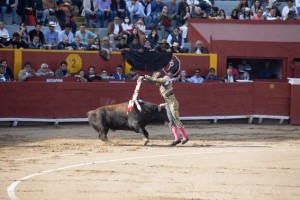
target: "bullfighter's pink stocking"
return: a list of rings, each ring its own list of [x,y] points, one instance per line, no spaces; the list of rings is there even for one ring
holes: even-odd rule
[[[179,139],[178,131],[176,127],[172,127],[171,129],[174,136],[175,137],[175,141],[178,141]]]
[[[187,137],[185,130],[183,127],[179,128],[180,132],[181,131],[183,138],[184,139],[188,138]]]

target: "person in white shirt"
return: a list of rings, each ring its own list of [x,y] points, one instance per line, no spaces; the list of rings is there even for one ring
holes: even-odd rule
[[[0,37],[2,35],[6,35],[9,39],[9,31],[8,33],[7,29],[4,28],[4,22],[2,21],[0,21]]]
[[[204,81],[203,77],[201,77],[200,73],[201,75],[201,71],[198,67],[195,71],[195,75],[187,79],[189,81],[187,82],[196,83],[203,83]]]
[[[288,0],[287,3],[287,5],[283,7],[282,12],[282,17],[284,21],[288,16],[288,13],[291,11],[295,11],[295,15],[298,16],[298,12],[295,6],[293,6],[293,2],[292,0]]]

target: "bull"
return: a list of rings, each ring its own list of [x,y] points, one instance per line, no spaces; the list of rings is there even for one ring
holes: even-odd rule
[[[114,130],[130,130],[143,134],[144,146],[149,142],[149,134],[145,127],[149,124],[155,122],[169,122],[167,115],[167,112],[163,104],[159,105],[153,103],[147,102],[140,102],[141,112],[135,104],[134,107],[127,115],[128,102],[112,105],[108,105],[100,107],[87,113],[88,117],[89,124],[99,133],[99,139],[105,142],[109,141],[107,136],[109,129]]]

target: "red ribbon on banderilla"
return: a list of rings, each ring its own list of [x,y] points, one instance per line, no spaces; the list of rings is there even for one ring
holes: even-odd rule
[[[140,88],[142,81],[139,81],[138,79],[136,87],[134,91],[133,97],[132,98],[129,102],[127,110],[127,114],[132,111],[132,110],[134,107],[134,103],[135,103],[139,111],[141,111],[141,107],[137,99],[137,98]]]

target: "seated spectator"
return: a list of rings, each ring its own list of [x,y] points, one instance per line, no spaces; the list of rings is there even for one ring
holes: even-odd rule
[[[296,14],[295,10],[291,9],[288,14],[286,18],[283,20],[298,20],[298,18]]]
[[[70,43],[69,42],[69,38],[67,35],[63,40],[63,41],[58,43],[58,47],[57,48],[61,50],[73,50]]]
[[[252,68],[248,63],[247,59],[242,59],[242,62],[237,66],[239,75],[240,78],[243,79],[243,75],[245,71],[246,71],[250,72],[252,69]]]
[[[205,76],[205,80],[218,80],[217,74],[216,76],[215,74],[215,69],[214,68],[210,68],[208,74]]]
[[[180,47],[178,42],[174,42],[172,45],[171,50],[172,53],[183,53],[182,49]]]
[[[63,30],[64,30],[66,25],[70,26],[73,34],[75,34],[77,27],[75,20],[73,17],[72,9],[70,4],[67,2],[66,2],[62,4],[56,13],[56,15],[59,25],[62,31]]]
[[[195,75],[187,79],[189,81],[187,82],[194,83],[203,83],[204,81],[204,80],[201,76],[201,69],[197,68],[195,71]]]
[[[112,0],[111,3],[111,9],[113,14],[113,18],[117,16],[123,20],[125,19],[126,11],[126,4],[125,0]]]
[[[236,5],[235,9],[239,10],[238,11],[238,15],[240,15],[244,12],[245,8],[249,8],[248,1],[246,0],[240,0],[238,4]]]
[[[287,0],[287,5],[283,7],[281,15],[282,15],[282,19],[285,20],[288,18],[288,15],[290,11],[296,12],[295,13],[295,15],[298,16],[299,14],[296,7],[297,6],[293,6],[293,0]]]
[[[213,7],[211,2],[208,0],[203,0],[202,2],[201,0],[198,6],[202,8],[201,9],[207,13],[207,14],[211,13],[211,11],[215,8],[217,7]]]
[[[68,65],[66,61],[63,61],[59,64],[61,65],[59,70],[58,68],[55,72],[55,77],[71,77],[71,73],[67,70],[67,65]]]
[[[74,41],[71,45],[72,49],[75,50],[85,50],[86,48],[86,46],[82,43],[81,42],[79,37],[75,37]]]
[[[218,15],[219,19],[227,19],[226,14],[224,9],[220,9]]]
[[[38,75],[32,68],[32,66],[30,62],[25,62],[24,67],[18,74],[18,80],[21,81],[27,81],[29,78],[34,77],[38,77]]]
[[[93,39],[97,37],[98,36],[94,33],[88,30],[86,30],[86,28],[84,24],[83,24],[81,25],[80,26],[80,27],[78,31],[76,31],[75,36],[76,37],[80,38],[80,41],[85,45],[89,44],[88,43],[88,39]]]
[[[146,40],[144,46],[143,44],[143,49],[144,51],[148,51],[151,52],[149,51],[153,52],[157,50],[153,48],[152,45],[149,40]]]
[[[42,25],[45,25],[46,27],[47,11],[47,10],[43,8],[43,0],[36,0],[35,3],[34,12],[35,10],[36,23],[38,23]]]
[[[24,49],[28,48],[28,44],[26,42],[22,41],[18,32],[14,32],[16,33],[13,33],[13,37],[12,38],[9,42],[11,47],[17,49],[23,48]]]
[[[264,10],[260,9],[256,12],[257,13],[253,15],[252,20],[265,20],[264,16],[263,15],[263,11]]]
[[[101,74],[100,75],[103,80],[115,79],[115,77],[114,76],[110,76],[108,73],[107,69],[103,69]]]
[[[0,64],[0,82],[7,82],[11,81],[11,79],[9,75],[5,72],[5,66]]]
[[[219,19],[219,14],[218,11],[219,13],[219,8],[217,7],[212,7],[211,11],[208,16],[209,19]]]
[[[158,41],[158,45],[159,44],[157,48],[157,51],[160,52],[172,52],[172,50],[169,45],[169,44],[166,39],[162,39],[161,41]]]
[[[181,70],[180,75],[178,77],[178,82],[188,82],[188,79],[186,70]]]
[[[242,77],[243,77],[242,80],[253,81],[255,80],[251,77],[249,72],[247,71],[245,71]]]
[[[189,49],[188,48],[184,48],[184,39],[181,33],[180,34],[180,30],[178,27],[174,28],[173,32],[168,36],[167,41],[171,47],[176,41],[179,45],[179,46],[182,50],[183,51],[181,52],[188,53]]]
[[[12,20],[12,24],[15,25],[16,23],[16,5],[17,7],[15,0],[8,0],[10,1],[4,0],[2,0],[0,1],[1,21],[5,21],[6,17],[7,10],[8,11],[12,12],[11,13]]]
[[[141,45],[139,42],[138,38],[134,38],[131,44],[129,44],[130,51],[131,50],[138,51],[142,52],[143,50],[142,46]]]
[[[111,22],[113,21],[113,15],[110,5],[110,1],[108,0],[98,0],[98,12],[100,12],[100,28],[104,28],[104,20],[108,19],[110,23]]]
[[[194,14],[193,12],[192,18],[199,19],[207,19],[208,18],[208,14],[206,12],[202,11],[200,7],[196,6],[198,7],[195,7]]]
[[[1,35],[0,36],[0,48],[11,48],[10,43],[8,40],[9,37],[4,33]]]
[[[41,25],[39,24],[35,24],[35,28],[29,31],[29,41],[32,41],[34,36],[37,36],[35,35],[39,36],[39,40],[43,45],[45,41],[44,33],[41,31]]]
[[[45,35],[44,33],[45,39],[45,46],[50,49],[54,49],[57,48],[58,42],[58,33],[55,29],[56,25],[54,22],[49,22],[49,29],[45,31]]]
[[[58,38],[58,42],[62,42],[63,41],[65,37],[68,37],[69,38],[69,42],[70,44],[74,42],[74,35],[71,31],[71,26],[70,24],[66,24],[64,30],[62,30],[59,34]]]
[[[123,36],[122,38],[121,36],[120,41],[116,46],[116,50],[121,52],[124,51],[129,51],[130,49],[128,44],[127,46],[126,40]]]
[[[180,27],[178,28],[181,30],[184,41],[185,42],[187,42],[188,25],[188,21],[191,17],[191,13],[189,7],[189,6],[184,7],[186,8],[181,14],[181,16],[179,18]]]
[[[200,54],[207,54],[208,52],[208,51],[204,46],[202,41],[201,40],[197,40],[195,46],[193,50],[193,53]]]
[[[116,51],[116,48],[113,42],[110,41],[108,36],[104,36],[103,39],[102,43],[101,44],[101,48],[102,50],[106,50],[108,54],[112,52],[112,51]]]
[[[49,68],[48,64],[44,63],[40,65],[42,66],[37,70],[37,76],[42,77],[52,77],[54,76],[54,72],[51,70]]]
[[[130,71],[126,76],[126,80],[137,80],[139,77],[140,76],[139,73],[137,73],[136,69],[133,67],[131,67]]]
[[[265,17],[266,17],[266,20],[282,20],[282,19],[278,14],[277,16],[276,10],[277,12],[277,7],[275,6],[273,6],[270,11]]]
[[[26,23],[27,21],[27,19],[28,15],[32,15],[34,11],[34,2],[35,4],[34,0],[18,0],[18,2],[16,12],[21,18],[21,22]]]
[[[150,34],[149,34],[147,39],[149,40],[153,47],[154,48],[158,47],[157,46],[157,42],[158,44],[159,37],[157,33],[157,30],[156,29],[152,29]]]
[[[151,11],[152,12],[151,6],[152,0],[138,0],[140,3],[140,10],[141,8],[143,12],[142,13],[145,24],[145,26],[149,29],[153,28],[151,23],[152,21]]]
[[[139,17],[137,20],[136,24],[133,26],[137,29],[140,42],[141,45],[143,45],[145,41],[146,25],[145,27],[144,21],[142,17]]]
[[[99,51],[101,48],[101,44],[100,39],[101,38],[98,37],[94,38],[94,39],[93,43],[89,44],[86,46],[86,50],[95,50]]]
[[[158,24],[158,17],[159,13],[161,13],[163,9],[164,5],[164,2],[161,0],[153,0],[151,4],[151,13],[152,21],[155,26]],[[162,37],[161,39],[163,39]]]
[[[264,66],[259,72],[258,77],[261,79],[271,79],[273,76],[273,72],[271,68],[271,63],[270,61],[266,61],[264,64]]]
[[[131,22],[129,17],[127,16],[125,16],[125,18],[121,25],[123,30],[123,35],[125,34],[127,37],[127,41],[126,41],[128,45],[128,39],[131,34],[132,34],[133,28],[133,24]]]
[[[54,0],[43,0],[43,7],[46,14],[46,21],[55,21],[56,17],[55,16],[56,11],[58,10],[58,6],[56,1]],[[26,2],[25,0],[24,2]]]
[[[29,43],[28,48],[31,49],[42,49],[43,47],[43,45],[40,41],[40,39],[38,35],[34,36],[32,41]]]
[[[20,39],[26,43],[28,44],[29,42],[29,36],[27,31],[26,24],[21,22],[19,28],[18,32],[20,36]]]
[[[119,40],[123,35],[123,30],[122,26],[120,22],[120,19],[117,15],[115,18],[114,16],[114,21],[109,23],[108,27],[107,36],[109,36],[110,39],[113,43],[114,41],[115,40]]]
[[[133,28],[132,31],[132,35],[131,33],[127,39],[127,43],[130,44],[132,43],[135,38],[139,40],[139,36],[137,28]]]
[[[177,21],[178,6],[176,2],[176,0],[170,0],[170,1],[165,3],[164,5],[166,5],[168,9],[168,15],[171,15],[172,17],[172,22],[171,22],[173,27],[176,27],[177,23],[176,19]]]
[[[263,12],[263,16],[266,21],[267,17],[268,16],[270,15],[271,7],[270,6],[266,6]]]
[[[9,39],[10,36],[8,30],[4,28],[4,22],[2,21],[0,21],[0,35],[6,35]]]
[[[232,70],[233,77],[234,76],[237,80],[239,78],[239,74],[238,69],[233,66],[233,63],[229,62],[227,68],[233,69]]]
[[[86,22],[88,27],[92,27],[96,28],[97,24],[100,20],[100,13],[98,7],[98,1],[96,0],[83,0],[83,9],[81,15],[81,16],[85,18]],[[90,23],[91,16],[95,18],[95,20],[91,25]]]
[[[166,39],[167,37],[167,35],[171,34],[173,30],[174,29],[172,25],[172,21],[174,17],[173,15],[168,13],[168,7],[165,5],[164,4],[162,12],[158,14],[158,18],[157,16],[158,21],[158,25],[160,29],[160,39]]]
[[[227,70],[227,74],[222,77],[221,80],[223,82],[228,82],[229,83],[236,82],[236,78],[234,77],[232,68],[228,68]]]
[[[190,13],[194,13],[196,9],[196,8],[199,4],[199,1],[197,0],[187,0],[186,3],[188,4],[189,8],[189,10],[192,12]]]
[[[233,9],[230,16],[230,19],[237,20],[239,20],[238,10],[237,9]]]
[[[129,15],[131,23],[132,21],[133,23],[135,18],[136,19],[140,17],[143,17],[144,13],[145,12],[141,9],[142,7],[141,3],[136,0],[129,0],[131,1],[127,1],[127,8]]]
[[[116,80],[125,80],[126,78],[126,77],[123,73],[123,66],[122,65],[118,65],[116,69],[118,71],[112,75],[115,79]]]
[[[0,62],[0,66],[1,65],[5,67],[4,69],[4,73],[8,74],[9,76],[11,81],[14,80],[14,74],[12,72],[11,68],[8,66],[7,61],[6,59],[2,59]]]
[[[251,20],[252,19],[252,15],[253,15],[250,9],[251,8],[246,7],[243,12],[239,17],[240,20]]]
[[[85,77],[85,71],[84,70],[80,70],[78,74],[75,75],[76,79],[77,77],[77,82],[87,82],[88,81]]]
[[[96,74],[95,70],[95,66],[89,66],[88,68],[88,72],[89,73],[85,74],[84,78],[87,79],[87,82],[93,82],[95,80],[102,80],[102,77],[101,76]]]
[[[251,6],[251,11],[254,15],[259,11],[257,10],[262,10],[263,8],[259,0],[255,0],[254,4]]]

